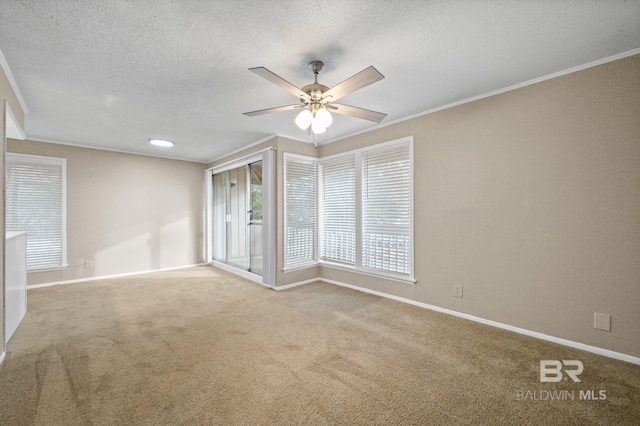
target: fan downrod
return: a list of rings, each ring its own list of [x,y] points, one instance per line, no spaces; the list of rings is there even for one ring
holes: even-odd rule
[[[310,99],[306,100],[301,99],[304,105],[309,106],[307,105],[318,103],[322,98],[322,94],[330,88],[317,82],[318,81],[318,75],[324,66],[323,62],[318,60],[313,61],[309,62],[308,66],[314,74],[314,83],[304,86],[301,90],[309,95]],[[325,102],[317,105],[316,109],[325,104]]]

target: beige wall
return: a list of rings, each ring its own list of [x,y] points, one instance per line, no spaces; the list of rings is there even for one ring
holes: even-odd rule
[[[0,142],[2,146],[0,150],[0,164],[2,164],[2,171],[0,174],[0,187],[3,188],[3,194],[0,198],[0,230],[3,236],[3,242],[0,247],[0,279],[0,356],[4,351],[4,340],[5,342],[4,329],[5,314],[4,305],[4,240],[5,229],[4,200],[4,189],[5,171],[4,164],[6,129],[5,116],[7,107],[9,107],[23,129],[24,127],[24,113],[12,88],[3,68],[0,67],[0,132]]]
[[[640,357],[640,156],[640,54],[402,122],[318,147],[278,137],[269,143],[278,147],[277,210],[278,286],[320,277],[390,294],[565,339]],[[415,198],[415,286],[322,266],[283,274],[283,154],[287,152],[323,157],[408,136],[414,136]],[[612,316],[612,332],[593,329],[594,311]],[[453,298],[453,285],[464,286],[464,298]]]
[[[67,244],[68,268],[58,271],[30,273],[28,277],[29,285],[112,275],[183,266],[203,262],[203,222],[204,164],[55,144],[9,139],[7,152],[66,158],[67,162]],[[94,269],[85,269],[85,260],[94,261]]]
[[[640,180],[640,54],[592,68],[362,134],[320,147],[321,157],[413,134],[415,162],[415,270],[417,283],[412,286],[321,268],[321,276],[519,327],[635,356],[640,356]],[[593,329],[594,311],[612,315],[612,332]],[[464,299],[453,298],[453,285],[464,285]]]

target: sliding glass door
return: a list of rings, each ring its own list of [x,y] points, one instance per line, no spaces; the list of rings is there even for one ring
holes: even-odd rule
[[[249,270],[249,251],[247,245],[248,222],[247,218],[248,206],[247,166],[234,169],[229,171],[228,200],[228,208],[229,218],[227,224],[228,247],[229,249],[227,262],[237,267]]]
[[[262,162],[249,164],[250,188],[250,204],[251,208],[249,212],[249,235],[250,257],[250,271],[262,276],[263,270],[263,192],[262,167]]]
[[[275,147],[269,147],[253,154],[219,165],[207,170],[205,183],[207,196],[206,209],[206,251],[209,264],[271,287],[275,287],[276,279],[276,253],[277,249],[275,204],[276,200],[275,184],[276,180]]]
[[[222,261],[226,262],[227,256],[226,244],[227,222],[228,217],[227,208],[227,172],[217,174],[213,175],[213,183],[212,187],[213,191],[212,208],[212,230],[216,238],[212,239],[212,256],[214,260]]]
[[[212,209],[213,215],[212,221],[213,233],[213,259],[262,276],[262,162],[255,162],[250,164],[212,175],[213,203]]]

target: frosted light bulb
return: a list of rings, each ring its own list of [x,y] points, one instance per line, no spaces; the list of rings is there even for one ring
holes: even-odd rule
[[[310,110],[306,109],[302,110],[297,116],[295,120],[296,125],[301,129],[303,130],[307,129],[312,122],[313,118],[313,115]]]
[[[332,117],[330,113],[327,109],[323,107],[318,110],[315,114],[315,119],[318,120],[320,126],[325,127],[329,127],[332,123]]]
[[[312,121],[311,128],[312,132],[315,134],[321,134],[325,132],[326,131],[326,127],[323,127],[316,118]]]

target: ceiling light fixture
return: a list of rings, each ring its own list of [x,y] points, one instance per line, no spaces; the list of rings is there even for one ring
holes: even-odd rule
[[[287,105],[279,107],[264,109],[243,113],[249,117],[281,111],[301,110],[296,117],[295,123],[300,129],[305,130],[309,133],[309,139],[317,146],[318,139],[317,135],[324,133],[334,120],[329,110],[338,114],[342,114],[374,121],[378,123],[384,119],[387,114],[335,103],[340,98],[356,90],[360,89],[384,78],[373,66],[369,67],[350,77],[336,86],[328,87],[323,84],[318,83],[318,75],[324,66],[323,61],[310,61],[309,66],[314,76],[313,83],[307,85],[300,89],[278,75],[273,73],[264,67],[249,68],[249,70],[277,85],[298,97],[302,105]]]
[[[333,119],[329,110],[338,114],[348,115],[373,121],[378,123],[385,118],[386,114],[345,105],[334,103],[340,98],[354,91],[369,85],[384,78],[373,66],[367,68],[331,88],[318,82],[318,76],[324,65],[322,61],[313,60],[308,65],[314,75],[314,82],[299,88],[293,85],[264,67],[257,67],[248,69],[298,97],[302,105],[289,105],[243,113],[248,116],[256,116],[274,112],[294,110],[301,110],[295,118],[295,123],[300,129],[308,131],[310,138],[314,140],[314,145],[318,140],[311,137],[327,132],[325,131],[332,123]]]
[[[163,147],[170,147],[174,146],[174,142],[162,139],[158,139],[152,138],[153,139],[149,139],[149,143],[156,146]]]
[[[310,132],[314,134],[320,134],[325,132],[327,127],[331,125],[333,120],[331,115],[324,105],[321,106],[315,103],[311,103],[310,105],[298,114],[295,120],[296,125],[303,130],[310,129]]]

